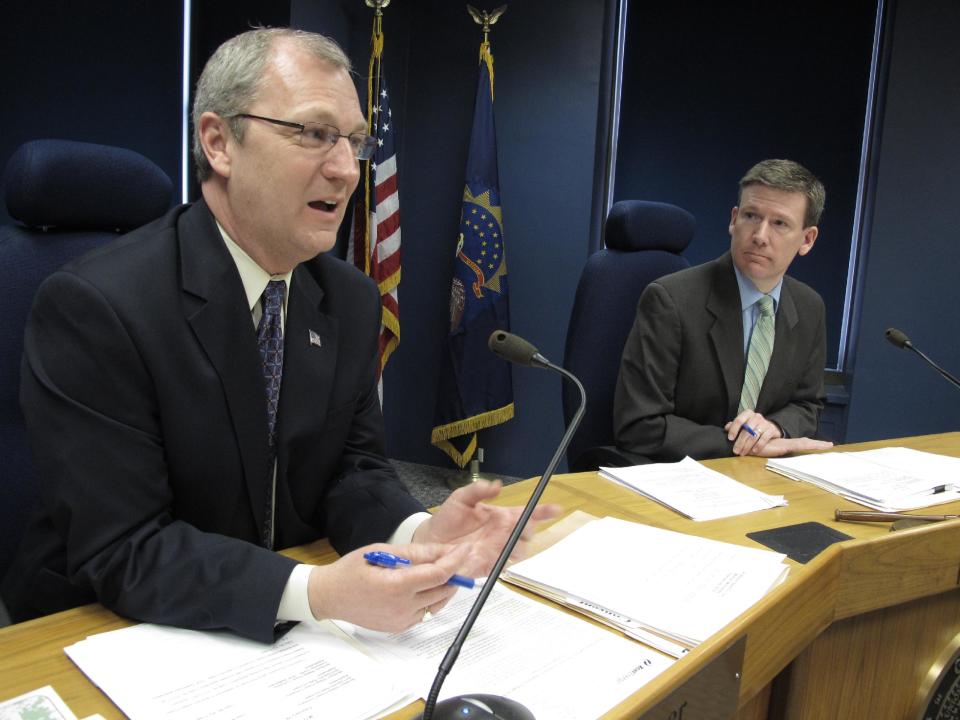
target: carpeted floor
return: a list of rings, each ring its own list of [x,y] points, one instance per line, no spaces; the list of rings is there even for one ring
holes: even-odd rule
[[[414,496],[428,508],[441,504],[448,497],[452,491],[447,481],[464,483],[470,476],[469,470],[459,470],[419,464],[395,460],[391,460],[399,475]],[[494,476],[507,484],[519,481],[522,478],[500,475]]]

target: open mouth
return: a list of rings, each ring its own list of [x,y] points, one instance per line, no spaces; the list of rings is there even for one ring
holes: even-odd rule
[[[308,203],[311,208],[328,212],[334,212],[337,207],[337,202],[329,202],[321,200],[316,201],[312,201]]]

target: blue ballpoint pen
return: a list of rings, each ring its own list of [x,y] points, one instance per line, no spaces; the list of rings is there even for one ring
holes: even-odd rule
[[[745,423],[742,425],[742,429],[746,430],[751,436],[755,437],[757,436],[757,432],[755,430]]]
[[[394,568],[410,566],[412,562],[408,559],[385,551],[371,551],[364,554],[364,558],[369,564],[387,568]],[[464,576],[454,574],[446,583],[455,585],[469,589],[473,589],[483,582]]]

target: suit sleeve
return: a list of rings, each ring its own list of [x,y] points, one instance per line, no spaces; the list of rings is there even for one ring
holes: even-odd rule
[[[813,325],[814,329],[807,337],[799,349],[799,356],[804,358],[797,385],[789,402],[781,408],[766,415],[768,419],[774,422],[782,428],[786,437],[814,437],[817,431],[819,414],[823,406],[825,395],[823,380],[826,354],[825,321],[825,313],[823,301],[817,296],[814,307],[804,313],[803,319],[816,318]]]
[[[26,333],[20,400],[28,426],[43,502],[67,554],[61,582],[94,594],[101,603],[120,614],[138,620],[198,629],[226,629],[262,641],[271,641],[280,596],[295,562],[244,541],[202,531],[174,517],[175,500],[170,484],[155,389],[146,364],[114,308],[95,286],[75,275],[62,271],[50,277],[39,290]]]
[[[688,455],[695,458],[730,456],[732,446],[721,427],[701,424],[676,414],[675,398],[681,360],[684,351],[682,322],[673,299],[662,285],[652,282],[641,295],[635,320],[624,349],[614,401],[614,425],[617,447],[628,454],[668,461],[678,460]]]

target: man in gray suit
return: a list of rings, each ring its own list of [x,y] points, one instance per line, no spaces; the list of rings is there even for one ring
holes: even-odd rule
[[[807,439],[815,433],[824,394],[825,324],[823,300],[811,287],[784,275],[795,256],[808,254],[814,245],[825,198],[824,185],[805,168],[789,160],[764,160],[750,169],[740,182],[738,205],[732,209],[729,227],[731,250],[713,261],[660,278],[646,288],[639,301],[636,319],[624,350],[614,404],[614,424],[618,449],[629,457],[643,456],[659,461],[675,461],[687,456],[699,459],[736,455],[779,456],[796,450],[830,448],[830,443]]]

